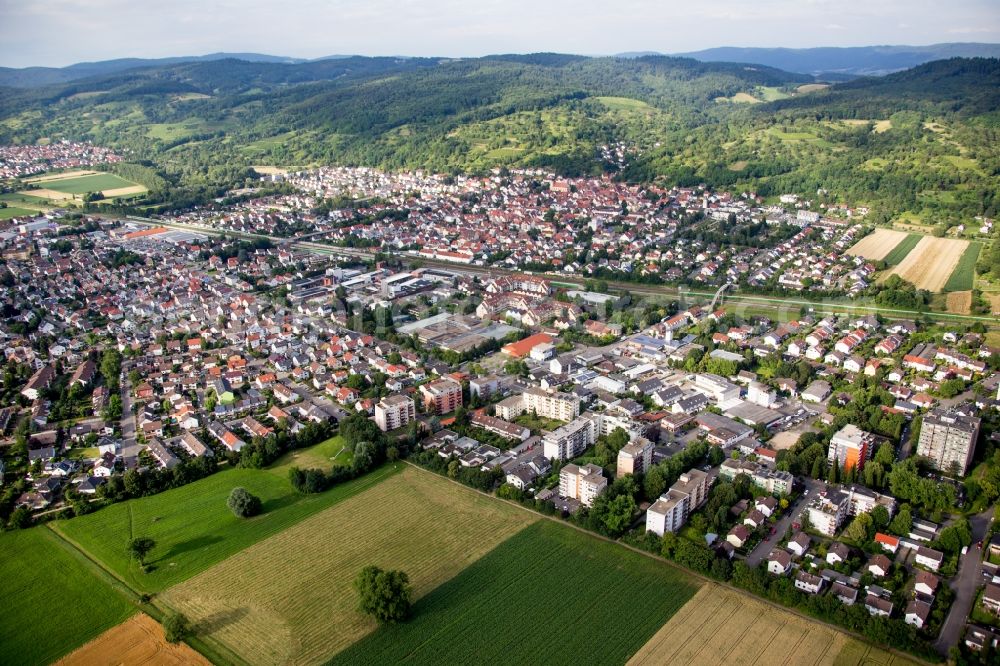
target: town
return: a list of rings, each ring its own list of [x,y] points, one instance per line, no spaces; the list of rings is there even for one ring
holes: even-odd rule
[[[799,309],[782,321],[726,303],[725,287],[731,284],[853,294],[873,285],[874,263],[843,252],[864,236],[864,211],[784,197],[786,208],[700,188],[664,190],[527,172],[472,178],[327,168],[264,178],[296,190],[150,220],[122,219],[63,211],[11,220],[1,230],[5,357],[0,424],[4,439],[2,517],[13,528],[86,514],[110,504],[195,482],[226,466],[265,467],[287,452],[316,446],[338,433],[344,442],[332,456],[358,461],[372,454],[349,432],[378,432],[390,461],[400,459],[666,558],[686,568],[918,655],[992,649],[1000,642],[1000,535],[992,507],[1000,495],[1000,353],[984,324]],[[711,286],[705,297],[642,296],[601,282],[642,280]],[[305,489],[313,482],[305,472],[294,483]],[[743,245],[724,240],[747,233]]]

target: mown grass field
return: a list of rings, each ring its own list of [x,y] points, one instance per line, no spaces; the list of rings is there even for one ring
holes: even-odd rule
[[[110,173],[98,174],[60,179],[47,180],[39,184],[46,189],[71,194],[82,194],[90,192],[97,192],[134,186],[136,184]]]
[[[689,601],[700,585],[670,566],[545,519],[518,533],[415,604],[413,618],[405,624],[382,628],[336,655],[331,664],[384,664],[389,663],[436,664],[453,663],[472,664],[523,663],[568,664],[589,663],[602,664],[623,663],[652,636],[663,623]]]
[[[284,478],[291,467],[296,466],[303,469],[317,468],[327,470],[334,466],[348,466],[353,460],[353,452],[345,447],[346,443],[344,439],[338,435],[311,447],[303,449],[290,451],[277,460],[269,469],[273,473],[280,475]]]
[[[0,534],[0,597],[4,603],[0,631],[0,663],[25,665],[49,663],[126,619],[136,609],[127,599],[96,574],[80,555],[72,552],[45,526]]]
[[[162,602],[184,613],[194,622],[202,639],[219,643],[250,664],[313,664],[323,661],[376,629],[375,621],[357,612],[353,581],[363,567],[370,564],[406,571],[418,599],[455,576],[510,536],[541,518],[533,513],[483,495],[438,476],[400,463],[405,471],[234,556],[161,595]],[[478,624],[479,636],[494,635],[494,629]],[[580,606],[579,612],[588,615],[597,611]],[[471,656],[479,645],[464,645]],[[531,568],[531,560],[520,560],[519,566]]]
[[[970,242],[968,246],[963,253],[953,271],[942,289],[945,292],[971,290],[973,288],[975,279],[975,268],[983,244],[979,242]]]
[[[136,590],[157,592],[187,579],[256,543],[283,530],[316,513],[376,485],[396,472],[392,467],[383,467],[365,476],[316,495],[303,495],[294,490],[286,478],[267,470],[227,469],[188,485],[152,496],[115,504],[92,514],[56,523],[55,528],[114,572]],[[229,494],[235,486],[243,486],[263,500],[263,515],[246,520],[236,518],[225,504]],[[157,542],[147,560],[156,567],[149,573],[142,573],[128,555],[127,543],[134,536],[149,536]]]
[[[887,254],[883,258],[887,265],[892,266],[898,265],[913,249],[919,243],[922,236],[918,234],[909,234],[901,241]]]
[[[877,664],[907,666],[916,662],[895,656],[857,641],[842,632],[775,607],[747,595],[713,584],[707,584],[644,645],[628,662],[631,666],[669,664],[697,664],[707,666],[721,666],[734,663],[756,666],[783,664],[790,666],[873,666]]]

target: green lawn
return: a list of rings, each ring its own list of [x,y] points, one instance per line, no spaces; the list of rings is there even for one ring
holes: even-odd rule
[[[899,264],[919,242],[923,237],[919,234],[909,234],[896,245],[891,252],[885,256],[884,261],[890,266],[894,266]]]
[[[0,664],[47,664],[85,643],[130,616],[136,609],[126,598],[95,572],[90,564],[60,541],[47,527],[41,526],[30,529],[0,534],[0,598],[4,600],[3,618],[0,622]]]
[[[37,185],[42,188],[72,194],[80,194],[134,186],[136,184],[112,174],[97,174],[59,180],[45,181]]]
[[[565,424],[565,422],[557,419],[543,417],[533,414],[523,414],[515,419],[515,422],[528,428],[533,431],[552,431]]]
[[[943,288],[944,292],[971,290],[974,286],[975,268],[982,247],[982,243],[978,242],[970,242]]]
[[[393,467],[386,466],[360,478],[315,495],[302,495],[295,491],[285,477],[268,470],[228,469],[188,485],[152,496],[115,504],[92,514],[56,523],[58,530],[113,571],[135,589],[147,592],[156,592],[187,579],[234,554],[336,503],[374,486],[393,473]],[[248,520],[237,519],[225,505],[229,494],[235,486],[243,486],[263,500],[263,514]],[[149,573],[142,573],[127,554],[127,542],[134,536],[149,536],[157,542],[148,560],[155,568]]]
[[[327,470],[334,466],[348,466],[353,460],[353,451],[347,449],[345,440],[339,435],[311,447],[298,450],[290,451],[276,461],[269,470],[284,477],[290,467],[295,466],[305,469],[316,468]]]
[[[544,663],[548,664],[625,663],[660,627],[692,597],[701,585],[669,565],[544,519],[513,536],[414,604],[412,619],[402,624],[381,628],[335,656],[331,664],[385,664],[390,663],[431,664]]]
[[[0,220],[7,220],[16,217],[37,215],[38,211],[31,210],[15,207],[8,206],[0,209]]]

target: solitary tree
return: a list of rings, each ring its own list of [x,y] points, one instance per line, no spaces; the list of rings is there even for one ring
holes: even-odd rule
[[[412,591],[407,574],[401,571],[386,571],[374,565],[370,565],[361,570],[354,584],[359,597],[358,610],[373,617],[382,625],[404,621],[410,613]]]
[[[260,513],[262,505],[260,498],[252,494],[243,487],[235,487],[231,492],[227,502],[229,508],[237,517],[246,518],[254,516]]]
[[[188,619],[183,614],[175,612],[168,612],[165,616],[162,624],[164,629],[165,639],[171,643],[177,643],[184,639],[190,632],[190,625]]]
[[[145,566],[145,558],[150,551],[155,547],[155,542],[152,538],[146,537],[135,537],[128,542],[128,549],[131,556],[136,559],[140,566]]]

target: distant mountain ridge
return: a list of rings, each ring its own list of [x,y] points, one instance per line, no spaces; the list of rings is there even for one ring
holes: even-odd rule
[[[672,54],[681,57],[688,57],[707,62],[736,62],[761,64],[787,71],[809,74],[820,77],[824,75],[877,76],[908,69],[931,61],[961,57],[965,58],[982,57],[1000,57],[1000,44],[976,43],[943,43],[925,46],[890,45],[857,47],[823,47],[799,49],[785,48],[721,47],[692,52]]]
[[[185,56],[158,58],[125,58],[102,61],[78,63],[64,67],[36,67],[16,68],[0,67],[0,86],[20,88],[32,88],[64,83],[96,76],[108,75],[132,69],[148,67],[160,67],[180,64],[231,59],[257,63],[288,64],[299,64],[311,61],[307,59],[254,53],[236,53],[219,52],[198,56]],[[349,57],[340,55],[333,55],[315,59],[316,61]]]

